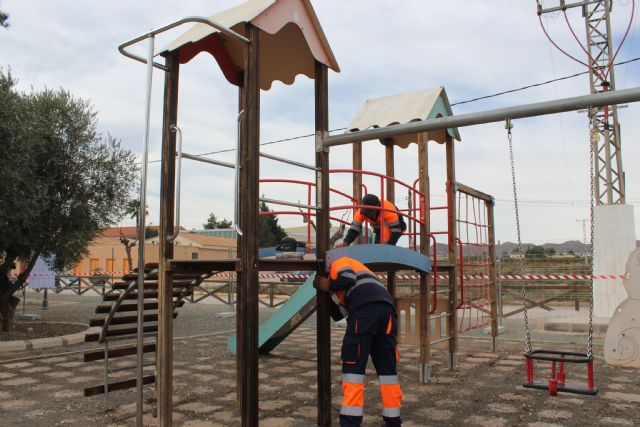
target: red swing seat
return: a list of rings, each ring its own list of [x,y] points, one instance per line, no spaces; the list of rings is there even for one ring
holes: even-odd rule
[[[526,370],[527,380],[523,385],[524,388],[547,390],[551,396],[557,396],[558,392],[562,392],[586,395],[597,395],[598,389],[594,384],[593,357],[583,353],[561,351],[545,350],[534,350],[524,354],[526,361]],[[565,384],[565,363],[578,364],[587,364],[587,384]],[[534,360],[551,362],[551,376],[548,381],[540,380],[536,380],[534,376]]]

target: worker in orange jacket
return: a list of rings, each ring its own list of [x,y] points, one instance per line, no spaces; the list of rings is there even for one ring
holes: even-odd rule
[[[398,324],[393,298],[374,273],[357,260],[345,257],[334,260],[330,267],[329,277],[316,276],[314,286],[322,291],[336,293],[341,305],[348,311],[347,326],[341,350],[343,399],[340,415],[340,426],[345,427],[361,426],[363,417],[365,372],[370,355],[379,378],[383,409],[382,414],[385,427],[395,427],[401,425],[400,411],[402,395],[397,373],[398,353],[396,339]]]
[[[336,247],[344,247],[349,245],[361,234],[363,223],[371,223],[374,230],[374,243],[378,243],[396,245],[403,232],[406,227],[405,223],[394,204],[386,200],[380,200],[375,194],[368,194],[363,197],[361,204],[372,208],[364,207],[356,210],[354,216],[350,229],[341,244],[336,245]]]

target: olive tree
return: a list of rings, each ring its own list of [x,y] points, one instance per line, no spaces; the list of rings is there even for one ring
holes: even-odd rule
[[[88,246],[101,232],[122,218],[137,178],[134,154],[121,148],[118,142],[111,137],[104,138],[97,133],[97,116],[89,102],[75,97],[65,90],[48,90],[26,93],[18,92],[11,74],[0,71],[0,187],[0,317],[3,332],[13,329],[15,310],[20,300],[14,295],[25,283],[38,257],[45,256],[56,271],[62,271],[73,266],[86,255]],[[15,270],[20,262],[23,270]]]

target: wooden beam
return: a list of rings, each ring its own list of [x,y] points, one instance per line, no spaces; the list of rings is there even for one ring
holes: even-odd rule
[[[319,426],[331,426],[331,347],[330,308],[329,295],[325,292],[317,291],[316,297],[317,305],[317,372],[318,378],[317,389],[318,417],[317,422]],[[329,187],[329,150],[316,151],[316,166],[321,170],[317,175],[317,205],[322,207],[317,213],[316,236],[317,245],[316,250],[318,260],[323,260],[326,252],[329,248]],[[327,132],[329,128],[328,107],[328,70],[325,64],[315,61],[315,132]],[[319,271],[324,269],[324,265],[320,265]],[[356,177],[354,173],[354,187],[356,182]]]
[[[425,196],[418,200],[418,206],[420,222],[424,223],[419,225],[419,249],[421,254],[429,255],[430,246],[429,231],[430,233],[429,195],[428,141],[425,140],[424,134],[419,134],[418,147],[419,191]],[[420,323],[419,327],[420,343],[420,379],[421,383],[429,383],[431,375],[431,356],[430,352],[431,332],[431,325],[429,312],[430,302],[429,277],[424,273],[420,273]],[[434,275],[439,272],[433,272]]]
[[[234,265],[233,271],[237,271],[236,284],[236,335],[237,339],[236,366],[236,410],[240,411],[241,405],[243,382],[243,373],[242,358],[244,354],[244,321],[245,305],[240,303],[245,301],[244,290],[240,285],[243,265],[240,259],[238,258]],[[238,92],[239,99],[238,104],[238,114],[243,114],[245,106],[244,87],[244,76],[241,72],[239,79],[241,83]],[[240,258],[242,251],[243,238],[237,234],[236,239],[236,254]],[[238,137],[241,145],[245,140],[245,126],[239,126],[238,133]],[[237,217],[239,222],[242,217],[243,204],[238,200],[233,201],[237,204],[236,209],[239,211]],[[241,174],[239,177],[239,185],[241,189],[244,182],[244,178]],[[239,174],[240,170],[235,172]]]
[[[243,95],[244,117],[242,123],[242,131],[240,171],[241,206],[240,219],[240,227],[242,231],[240,254],[242,270],[238,277],[238,287],[242,289],[238,306],[242,306],[242,333],[240,337],[242,343],[240,356],[242,373],[241,406],[241,426],[246,427],[258,427],[258,330],[259,326],[258,309],[259,300],[258,295],[258,230],[259,182],[260,102],[260,89],[259,85],[260,67],[259,61],[260,41],[260,30],[255,26],[246,24],[246,35],[250,42],[247,48],[243,87]]]
[[[167,237],[174,233],[175,179],[176,134],[171,131],[171,126],[176,125],[177,121],[179,74],[179,61],[178,52],[174,52],[167,55],[166,60],[167,71],[165,75],[163,118],[160,207],[159,254],[159,266],[157,358],[157,383],[156,388],[158,425],[162,427],[172,426],[173,398],[173,297],[172,274],[168,266],[167,260],[173,258],[173,244],[167,242]]]
[[[392,139],[387,139],[381,141],[385,147],[385,154],[386,176],[393,178],[395,177],[394,172],[395,168],[394,167],[395,160],[394,159],[394,145]],[[386,180],[386,194],[383,198],[395,204],[395,182],[392,180]]]
[[[355,170],[362,170],[363,166],[362,153],[362,142],[357,142],[352,145],[352,168]],[[359,203],[361,200],[363,195],[362,192],[363,191],[362,184],[362,174],[354,173],[353,176],[353,196]],[[360,239],[356,239],[356,243],[358,243]]]
[[[392,138],[381,141],[385,147],[385,175],[392,178],[394,177],[394,146]],[[383,198],[395,204],[395,184],[393,180],[387,179],[386,182],[385,195],[380,195],[381,200]],[[395,275],[393,271],[389,271],[387,274],[387,290],[394,299],[396,295],[395,282]]]
[[[453,266],[453,271],[449,273],[449,315],[447,318],[447,325],[449,340],[449,365],[450,369],[454,369],[457,363],[457,279],[459,271],[458,267],[456,221],[456,203],[455,180],[455,153],[454,140],[448,135],[446,145],[447,186],[448,222],[448,244],[449,260]]]
[[[136,378],[127,380],[111,383],[108,386],[108,391],[110,392],[128,389],[131,388],[136,387],[137,380]],[[104,394],[104,388],[105,390],[104,384],[102,385],[85,388],[84,392],[84,396],[88,397],[100,394]],[[154,383],[156,379],[155,375],[149,375],[143,377],[143,384],[145,385]]]
[[[489,253],[489,280],[491,304],[490,308],[491,314],[491,324],[492,346],[493,351],[496,351],[496,339],[498,335],[498,312],[497,308],[496,269],[495,238],[494,200],[485,201],[487,208],[488,235]]]

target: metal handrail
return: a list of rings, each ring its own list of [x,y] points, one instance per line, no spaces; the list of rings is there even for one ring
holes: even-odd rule
[[[231,37],[243,43],[248,44],[250,43],[249,39],[214,21],[204,17],[191,16],[184,18],[144,34],[128,41],[122,44],[118,47],[119,52],[125,56],[140,62],[147,64],[147,59],[126,51],[127,47],[171,29],[186,23],[197,22],[208,25],[218,30],[222,33]],[[158,68],[164,71],[168,70],[166,66],[152,61],[154,67]]]
[[[262,157],[270,159],[276,161],[296,166],[316,171],[320,171],[321,169],[317,167],[303,163],[276,156],[262,152],[258,154]]]
[[[178,140],[177,147],[178,145],[177,154],[178,158],[177,162],[176,181],[176,193],[174,210],[175,220],[175,226],[173,234],[167,237],[167,241],[172,244],[178,236],[180,231],[180,211],[181,189],[181,167],[183,154],[182,151],[182,131],[177,125],[173,125],[170,127],[171,131],[175,132]]]
[[[203,157],[200,155],[195,155],[184,153],[182,155],[183,158],[196,161],[224,167],[232,169],[236,168],[235,164],[218,160],[211,159]]]
[[[98,342],[103,344],[106,338],[106,333],[110,325],[112,320],[117,312],[117,310],[120,306],[124,300],[126,296],[130,294],[132,290],[136,287],[138,283],[138,279],[133,279],[125,291],[121,293],[116,301],[112,306],[109,312],[105,318],[99,337]],[[145,279],[149,277],[152,273],[157,273],[158,269],[152,269],[145,277]]]
[[[296,207],[300,208],[317,210],[321,209],[318,206],[301,204],[299,203],[289,202],[281,200],[266,198],[259,198],[259,201],[267,203],[277,204],[280,205]],[[300,213],[303,214],[304,216],[304,213]]]

